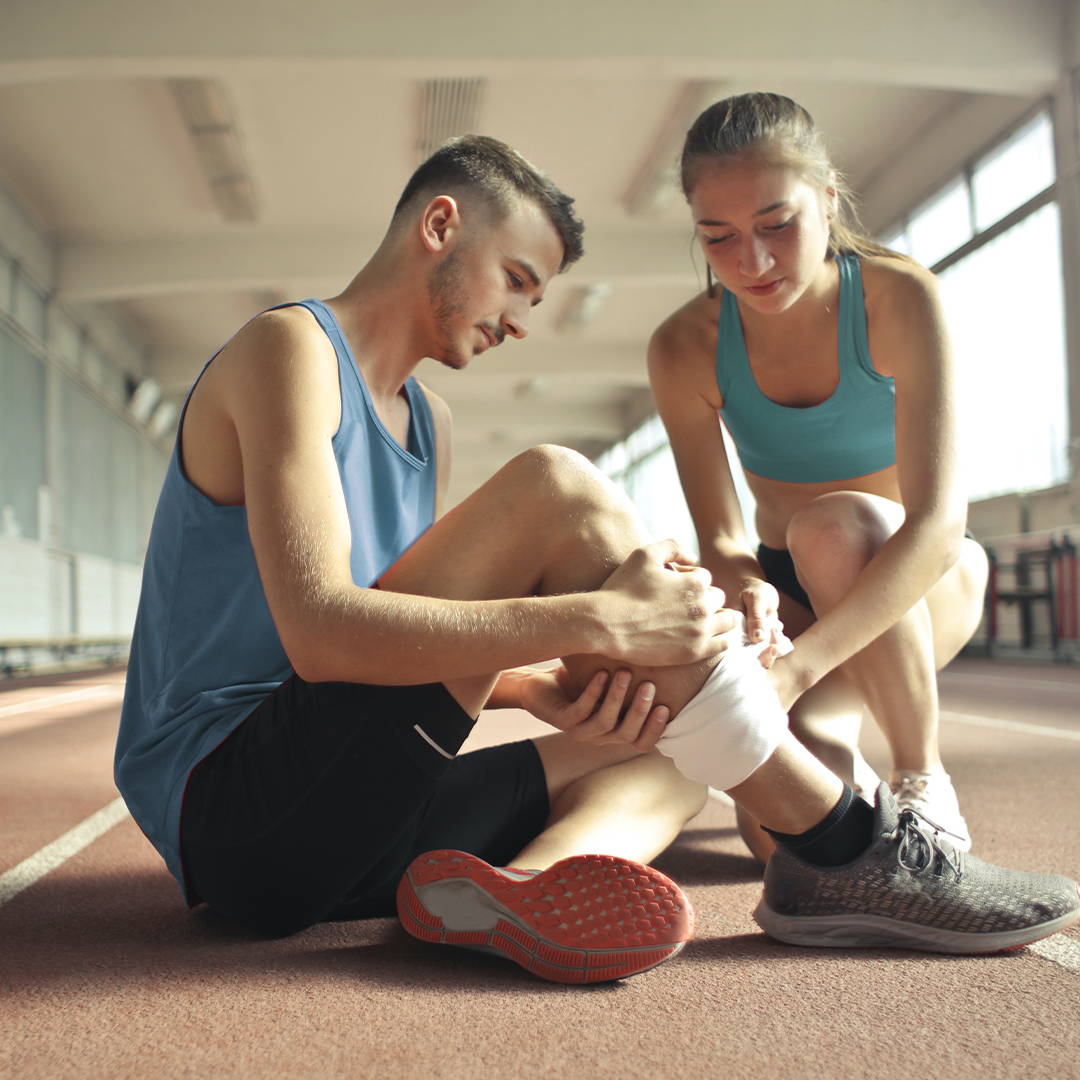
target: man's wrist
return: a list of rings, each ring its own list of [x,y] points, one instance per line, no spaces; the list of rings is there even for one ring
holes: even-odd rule
[[[509,669],[500,674],[485,707],[491,709],[518,708],[522,709],[526,708],[523,702],[523,692],[528,685],[529,677],[529,669]]]
[[[620,644],[614,629],[614,617],[609,605],[612,597],[601,590],[584,593],[566,595],[560,598],[566,605],[563,613],[574,639],[573,646],[562,653],[563,655],[584,654],[608,656],[619,655]]]

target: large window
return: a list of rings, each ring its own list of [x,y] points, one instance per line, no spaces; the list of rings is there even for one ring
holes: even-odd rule
[[[596,465],[626,491],[638,512],[649,540],[675,538],[692,554],[699,553],[695,531],[682,491],[674,459],[660,417],[653,417],[642,424],[623,441],[609,449],[596,460]],[[754,522],[755,501],[737,464],[737,452],[726,430],[721,426],[746,529],[751,546],[756,546],[757,538]]]
[[[1068,480],[1068,423],[1063,286],[1058,208],[1053,196],[1055,178],[1052,123],[1043,109],[977,159],[883,236],[884,242],[937,270],[957,364],[962,469],[969,499],[1010,492],[1043,488]]]
[[[1068,480],[1068,424],[1063,292],[1057,203],[1050,203],[941,273],[940,282],[958,369],[958,411],[961,439],[961,466],[970,498],[1047,487]]]

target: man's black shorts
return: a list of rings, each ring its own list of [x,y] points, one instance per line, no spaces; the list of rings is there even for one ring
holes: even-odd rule
[[[294,675],[269,695],[229,737],[193,770],[185,792],[181,818],[181,849],[185,876],[192,893],[215,909],[270,934],[289,933],[321,921],[393,914],[396,885],[409,862],[422,851],[445,847],[468,851],[496,865],[504,865],[545,827],[549,809],[545,776],[536,747],[528,740],[455,756],[474,723],[442,684],[388,687],[345,683],[308,683]]]

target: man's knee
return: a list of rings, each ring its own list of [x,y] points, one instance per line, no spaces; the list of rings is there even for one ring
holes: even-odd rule
[[[561,508],[576,508],[582,511],[593,511],[632,513],[628,499],[595,465],[576,450],[553,444],[541,444],[522,452],[505,467],[517,490],[528,493],[530,497],[549,500]]]

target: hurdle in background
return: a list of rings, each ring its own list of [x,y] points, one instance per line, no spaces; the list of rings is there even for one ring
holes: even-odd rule
[[[1016,655],[1080,662],[1080,598],[1078,594],[1078,552],[1069,532],[1080,535],[1080,525],[1041,532],[991,538],[982,542],[990,561],[984,624],[987,655]],[[1019,627],[1018,641],[1003,641],[1003,626],[1008,608],[1017,608]]]

